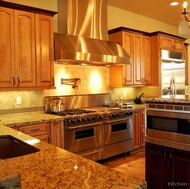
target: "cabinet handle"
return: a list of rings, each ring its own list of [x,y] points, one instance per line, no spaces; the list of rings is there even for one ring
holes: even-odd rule
[[[15,86],[15,79],[16,78],[12,77],[12,85]]]
[[[48,135],[48,143],[50,143],[50,135]]]
[[[21,85],[20,84],[20,80],[19,77],[17,77],[18,85],[17,86]]]
[[[171,151],[169,156],[170,160],[173,159],[173,150]]]
[[[124,77],[124,86],[126,83],[126,79]]]
[[[56,122],[52,123],[54,124],[60,124],[62,122],[60,121]]]
[[[170,157],[170,152],[167,150],[165,150],[164,154],[164,158],[167,159],[171,158]]]
[[[40,130],[39,128],[37,129],[31,129],[31,132],[36,132]]]

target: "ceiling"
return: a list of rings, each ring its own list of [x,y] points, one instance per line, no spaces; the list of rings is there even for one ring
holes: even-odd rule
[[[108,4],[108,5],[116,7],[121,9],[148,17],[152,18],[153,19],[161,21],[174,26],[178,27],[183,9],[183,0],[174,0],[179,2],[180,3],[176,6],[170,6],[170,2],[171,4],[172,0],[107,0]]]

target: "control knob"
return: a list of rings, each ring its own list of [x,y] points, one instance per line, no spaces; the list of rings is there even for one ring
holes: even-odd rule
[[[71,124],[75,123],[75,119],[73,118],[68,120],[69,124]]]
[[[119,117],[119,113],[114,113],[110,116],[113,118],[115,118]]]
[[[91,117],[87,117],[86,121],[87,119],[87,122],[89,122],[93,119]]]
[[[91,119],[92,121],[96,121],[96,120],[95,116],[92,116]]]
[[[80,122],[80,118],[76,118],[75,121],[76,124],[79,124]]]
[[[81,123],[87,122],[86,121],[86,117],[83,117],[80,119]]]
[[[102,120],[103,119],[103,115],[99,115],[98,118],[98,120]]]

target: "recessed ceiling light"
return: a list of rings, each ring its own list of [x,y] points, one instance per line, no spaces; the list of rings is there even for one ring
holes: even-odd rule
[[[171,6],[175,6],[179,4],[179,2],[174,2],[170,3]]]

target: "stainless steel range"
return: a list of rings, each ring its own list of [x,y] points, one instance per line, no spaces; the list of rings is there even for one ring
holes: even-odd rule
[[[132,115],[134,111],[132,108],[126,109],[122,109],[118,107],[104,107],[104,103],[100,107],[100,102],[102,98],[107,100],[107,94],[102,97],[95,95],[92,102],[87,100],[82,99],[85,97],[78,97],[78,102],[73,104],[78,104],[77,108],[72,106],[72,109],[62,108],[57,108],[62,111],[55,111],[55,106],[68,103],[66,97],[52,97],[46,98],[46,112],[56,114],[61,116],[65,116],[64,122],[65,140],[65,149],[69,151],[77,154],[89,159],[96,161],[110,157],[116,155],[127,152],[132,150],[133,140],[133,131],[132,124],[133,122]],[[88,101],[88,105],[84,108],[80,108],[81,102]],[[73,103],[73,99],[70,97],[70,103]],[[92,103],[99,106],[90,106]],[[97,104],[94,102],[95,98],[98,101]],[[92,98],[88,96],[87,99]]]

